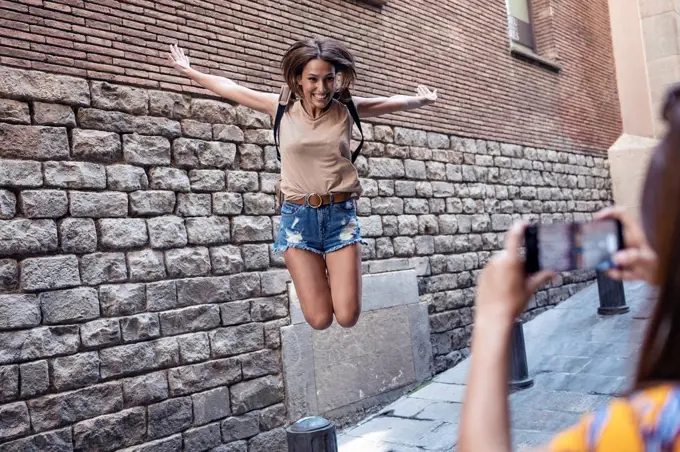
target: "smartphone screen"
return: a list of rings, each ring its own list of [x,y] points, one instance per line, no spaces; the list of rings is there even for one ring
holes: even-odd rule
[[[527,228],[525,239],[527,248],[527,268],[529,272],[535,272],[541,270],[567,271],[587,269],[595,269],[602,270],[613,267],[612,256],[623,246],[620,222],[613,220],[599,221],[579,223],[562,223],[533,225]]]

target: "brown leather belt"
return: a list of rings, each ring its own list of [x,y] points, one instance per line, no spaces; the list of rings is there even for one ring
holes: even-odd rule
[[[313,208],[318,208],[324,205],[331,204],[331,200],[333,203],[337,203],[346,201],[352,197],[352,193],[348,192],[339,192],[331,194],[321,195],[314,193],[307,195],[305,198],[297,200],[287,200],[285,201],[300,205],[308,205]]]

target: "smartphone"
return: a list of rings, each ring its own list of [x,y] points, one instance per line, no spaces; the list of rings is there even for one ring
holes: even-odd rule
[[[527,273],[534,273],[543,270],[551,270],[557,272],[590,269],[604,270],[615,266],[612,260],[613,255],[624,247],[621,222],[609,219],[589,222],[558,223],[548,224],[535,224],[528,226],[525,232],[526,258],[526,267]]]

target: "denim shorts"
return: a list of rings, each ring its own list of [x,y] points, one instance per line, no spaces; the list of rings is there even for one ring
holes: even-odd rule
[[[356,212],[356,204],[354,198],[341,202],[328,204],[315,208],[306,203],[301,205],[286,201],[281,205],[281,218],[278,232],[273,247],[275,251],[284,251],[290,247],[298,248],[320,254],[327,254],[353,244],[361,242],[360,227]]]

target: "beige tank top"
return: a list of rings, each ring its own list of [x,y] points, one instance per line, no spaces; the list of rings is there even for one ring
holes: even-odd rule
[[[315,193],[323,195],[333,192],[348,192],[358,197],[362,191],[356,168],[352,163],[350,146],[352,119],[345,105],[333,99],[330,107],[315,120],[306,112],[299,101],[294,102],[283,115],[279,130],[281,161],[281,191],[286,199],[295,200],[304,199],[307,194]]]

